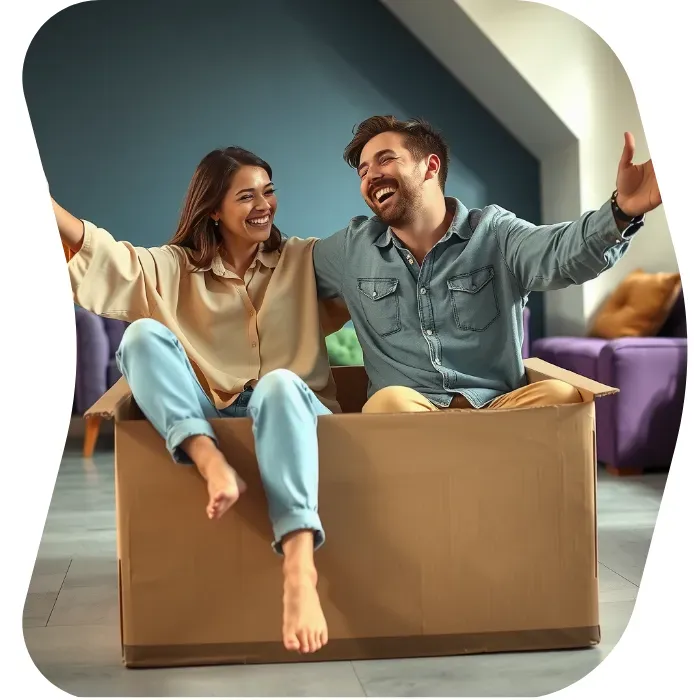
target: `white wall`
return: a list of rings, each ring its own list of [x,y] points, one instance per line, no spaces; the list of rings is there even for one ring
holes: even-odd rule
[[[624,70],[610,48],[590,29],[571,16],[547,6],[515,0],[435,0],[429,4],[419,0],[382,0],[406,25],[503,124],[542,160],[542,206],[544,219],[552,223],[577,217],[583,210],[599,208],[613,191],[626,129],[634,134],[637,147],[635,163],[650,157],[634,95]],[[616,267],[582,287],[546,294],[546,325],[548,334],[583,334],[593,312],[628,271],[638,267],[653,271],[678,269],[662,206],[647,217],[647,222],[625,257]],[[500,55],[484,54],[476,69],[491,76],[488,80],[476,77],[474,56],[469,47],[486,39]],[[525,100],[522,87],[498,62],[502,57],[536,97]],[[506,85],[518,87],[518,97],[504,109]],[[458,29],[471,40],[448,41],[448,32]],[[552,118],[561,125],[553,138]],[[455,11],[463,13],[461,26]]]
[[[650,158],[634,94],[624,69],[612,51],[595,32],[569,15],[544,5],[510,0],[455,0],[458,4],[509,60],[574,134],[579,141],[580,181],[580,203],[582,210],[599,207],[614,189],[617,167],[622,149],[624,131],[632,131],[636,141],[636,163]],[[639,267],[652,271],[667,270],[678,271],[678,266],[662,206],[647,217],[647,223],[623,260],[614,268],[596,280],[583,286],[583,311],[587,322],[609,293],[630,270]],[[543,164],[543,179],[551,177],[556,183],[558,169],[544,159]],[[543,209],[547,218],[556,213],[554,203],[550,201]],[[572,184],[559,180],[559,189],[571,189]],[[557,318],[548,318],[548,325],[558,326]]]

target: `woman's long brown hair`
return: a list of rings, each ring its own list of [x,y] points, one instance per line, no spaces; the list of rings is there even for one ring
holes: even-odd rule
[[[272,170],[269,164],[251,152],[239,147],[228,147],[215,150],[206,155],[198,165],[189,185],[177,229],[169,244],[185,248],[192,263],[198,269],[208,269],[217,254],[222,243],[222,238],[210,215],[219,208],[230,186],[232,178],[239,169],[244,166],[262,167],[272,179]],[[280,250],[284,237],[277,227],[273,224],[270,235],[264,245],[266,251]]]

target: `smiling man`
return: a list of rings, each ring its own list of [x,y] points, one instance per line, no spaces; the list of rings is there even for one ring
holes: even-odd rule
[[[442,136],[429,124],[421,120],[401,121],[392,116],[374,116],[358,125],[343,157],[358,173],[362,197],[376,216],[355,216],[347,227],[315,244],[314,259],[319,295],[323,298],[341,297],[349,309],[362,348],[370,384],[365,412],[433,411],[450,408],[499,408],[580,402],[580,393],[566,383],[550,380],[528,384],[522,358],[523,312],[529,293],[583,284],[613,266],[626,251],[646,214],[662,202],[652,163],[633,165],[634,139],[627,132],[617,175],[617,189],[599,210],[584,213],[577,221],[537,227],[495,204],[475,210],[444,194],[450,153]]]

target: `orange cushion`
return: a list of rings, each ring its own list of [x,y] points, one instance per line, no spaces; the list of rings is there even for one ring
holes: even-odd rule
[[[626,337],[651,337],[658,333],[667,319],[681,291],[680,273],[648,273],[638,269],[627,276],[608,299],[596,315],[590,331],[591,336],[607,339]]]

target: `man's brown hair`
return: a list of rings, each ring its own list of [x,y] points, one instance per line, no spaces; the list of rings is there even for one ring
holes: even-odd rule
[[[369,117],[353,129],[354,137],[344,150],[344,160],[352,167],[357,170],[360,164],[361,153],[366,144],[377,135],[387,132],[395,132],[403,135],[405,147],[417,161],[434,153],[440,158],[441,165],[438,177],[439,184],[444,193],[448,170],[449,150],[446,142],[439,132],[426,121],[422,119],[413,119],[402,121],[391,115]]]

